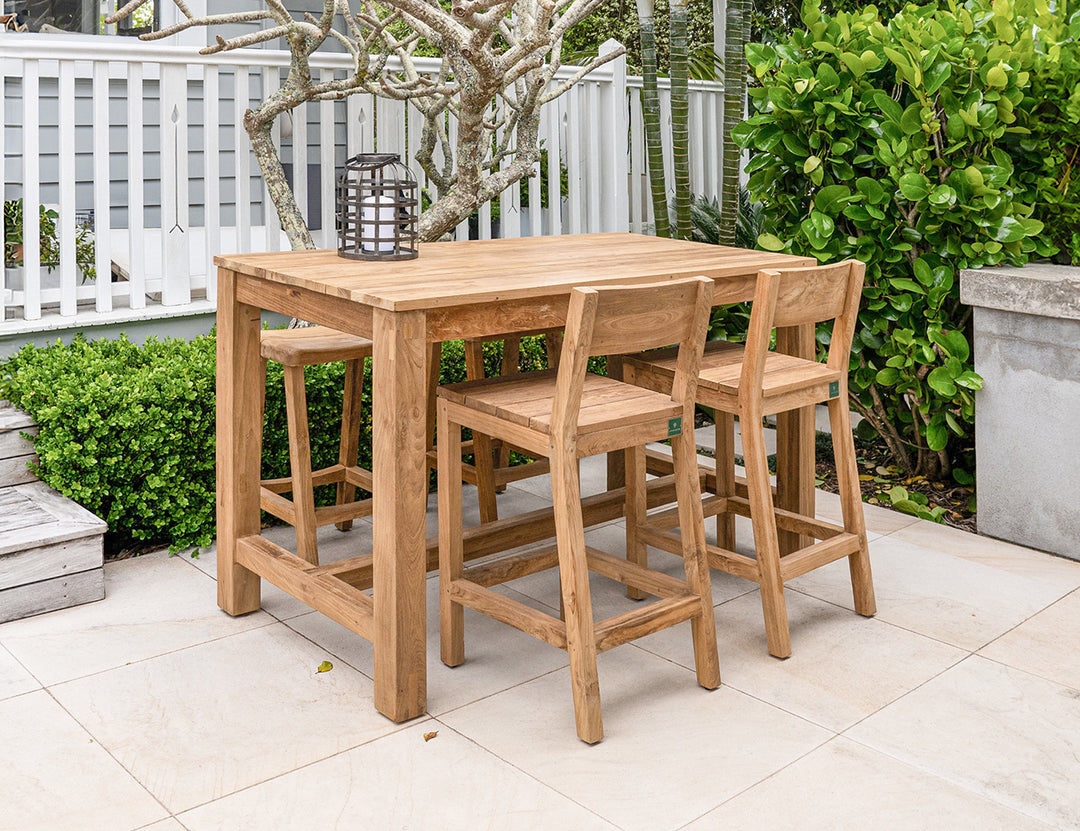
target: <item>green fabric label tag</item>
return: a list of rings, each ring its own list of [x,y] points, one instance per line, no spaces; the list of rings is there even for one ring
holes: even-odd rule
[[[830,383],[829,388],[829,398],[837,397],[839,394],[839,381],[835,381]]]
[[[680,435],[682,430],[682,418],[679,417],[669,419],[668,430],[668,436],[671,437]]]

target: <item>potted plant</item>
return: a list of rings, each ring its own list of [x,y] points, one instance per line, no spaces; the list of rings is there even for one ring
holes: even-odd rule
[[[23,247],[24,212],[22,199],[5,200],[3,213],[4,229],[4,266],[9,269],[23,266]],[[59,215],[55,209],[43,204],[39,206],[39,229],[40,263],[50,272],[60,265],[60,246],[57,226]],[[76,262],[82,274],[82,283],[96,278],[94,234],[88,221],[78,224],[75,230],[75,246]]]

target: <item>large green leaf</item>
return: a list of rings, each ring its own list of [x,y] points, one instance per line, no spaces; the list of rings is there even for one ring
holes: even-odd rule
[[[943,59],[934,63],[924,74],[924,83],[926,91],[928,95],[933,95],[951,75],[952,69],[952,65],[947,61]]]
[[[934,368],[928,375],[926,380],[928,385],[936,392],[940,395],[951,398],[956,392],[956,387],[953,378],[945,367],[940,366]]]
[[[938,452],[944,450],[948,443],[948,431],[945,425],[940,423],[932,423],[926,427],[926,435],[927,445],[931,451]]]
[[[921,173],[913,172],[909,172],[901,176],[898,184],[901,192],[906,198],[912,201],[920,201],[928,196],[930,192],[930,183],[926,176]]]
[[[1002,218],[1000,222],[993,231],[994,239],[999,242],[1006,243],[1016,242],[1024,238],[1028,234],[1023,224],[1014,218],[1006,216]]]

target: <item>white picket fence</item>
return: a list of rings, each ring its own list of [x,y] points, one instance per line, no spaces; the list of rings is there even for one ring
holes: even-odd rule
[[[287,248],[240,121],[245,110],[279,84],[289,63],[287,52],[256,50],[230,52],[227,67],[186,47],[159,46],[117,38],[44,35],[0,36],[0,67],[4,104],[0,109],[0,154],[4,200],[23,200],[22,265],[5,267],[0,285],[0,334],[212,310],[215,302],[215,253]],[[623,57],[593,72],[542,111],[541,134],[545,157],[524,196],[520,183],[502,194],[497,220],[488,204],[480,210],[471,234],[473,238],[647,229],[652,219],[644,157],[639,78],[628,77]],[[423,189],[429,182],[412,155],[422,126],[417,110],[402,103],[359,94],[341,102],[312,102],[297,109],[279,140],[285,164],[318,245],[334,247],[333,179],[347,157],[361,151],[400,152]],[[716,198],[720,188],[722,95],[718,83],[691,82],[691,179],[694,192]],[[75,226],[92,211],[96,279],[86,279],[76,261]],[[58,212],[59,263],[43,263],[39,244],[39,208],[43,205]],[[311,63],[320,80],[346,76],[348,56],[329,54],[315,57]],[[665,122],[670,108],[666,87],[661,92]],[[540,178],[546,178],[547,204],[542,206]],[[458,239],[470,235],[469,222],[456,230]]]

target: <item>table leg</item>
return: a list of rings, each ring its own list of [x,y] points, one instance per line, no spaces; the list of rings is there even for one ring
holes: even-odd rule
[[[262,386],[265,382],[259,351],[260,312],[258,308],[237,302],[235,294],[236,273],[219,268],[218,276],[216,412],[218,603],[229,615],[241,615],[260,608],[260,577],[236,562],[236,543],[239,538],[260,532],[259,487],[262,431]]]
[[[777,415],[777,505],[781,508],[809,516],[815,515],[815,429],[814,408],[810,406]],[[815,345],[815,327],[810,325],[777,329],[777,352],[813,360]],[[789,531],[779,530],[779,548],[782,555],[814,543],[813,538],[798,535]]]
[[[426,317],[423,312],[390,312],[374,309],[373,403],[373,567],[375,634],[374,701],[376,709],[397,723],[424,714],[426,705],[426,569],[425,520],[428,475],[426,450],[427,378]]]

